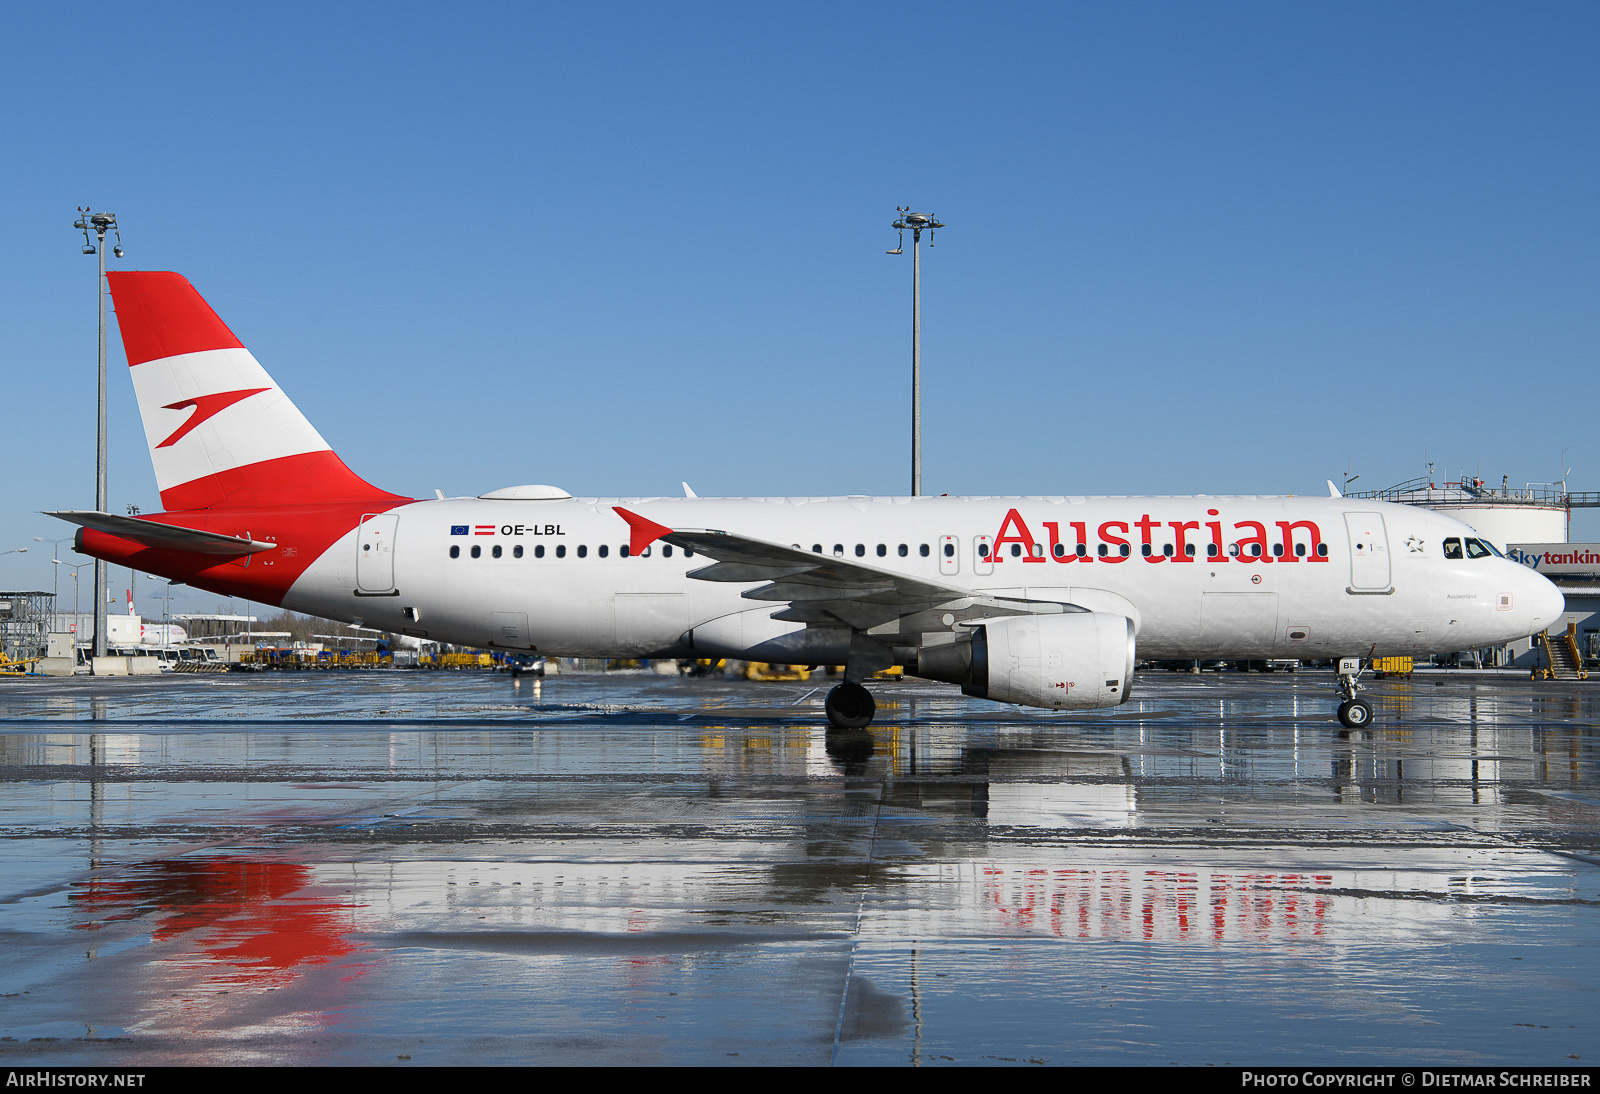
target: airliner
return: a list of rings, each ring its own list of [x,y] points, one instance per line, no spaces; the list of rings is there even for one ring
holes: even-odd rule
[[[1336,663],[1337,718],[1350,729],[1369,725],[1374,711],[1357,683],[1365,658],[1439,653],[1502,643],[1544,630],[1563,613],[1563,596],[1544,576],[1512,562],[1465,524],[1426,509],[1330,496],[694,497],[580,498],[551,485],[513,485],[472,497],[416,499],[383,491],[354,474],[185,278],[171,272],[110,272],[107,276],[165,512],[134,516],[72,510],[50,514],[79,525],[77,551],[214,592],[424,639],[533,656],[744,659],[787,664],[845,666],[823,707],[835,730],[864,729],[877,709],[866,682],[890,666],[988,700],[1054,710],[1109,708],[1128,701],[1137,659],[1319,659]]]

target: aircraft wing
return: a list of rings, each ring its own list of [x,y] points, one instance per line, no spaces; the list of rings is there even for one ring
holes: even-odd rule
[[[165,524],[150,520],[93,511],[57,511],[44,514],[157,549],[183,551],[208,555],[236,557],[274,549],[277,544]]]
[[[841,624],[864,631],[919,613],[936,612],[964,622],[1009,615],[1081,612],[1087,609],[1063,603],[990,596],[950,584],[910,576],[860,562],[713,529],[671,529],[616,506],[616,512],[628,522],[633,533],[629,551],[636,554],[658,539],[716,560],[713,564],[688,572],[689,578],[740,583],[763,582],[741,594],[746,599],[789,605],[773,614],[774,619],[817,624]],[[950,624],[941,620],[926,629],[947,629]]]

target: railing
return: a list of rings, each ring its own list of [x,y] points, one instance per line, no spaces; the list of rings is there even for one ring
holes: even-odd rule
[[[1565,492],[1558,487],[1541,484],[1529,484],[1521,488],[1492,489],[1469,482],[1436,483],[1423,476],[1385,489],[1347,493],[1346,498],[1388,501],[1422,505],[1446,503],[1480,506],[1507,506],[1536,505],[1554,507],[1600,507],[1600,492]]]

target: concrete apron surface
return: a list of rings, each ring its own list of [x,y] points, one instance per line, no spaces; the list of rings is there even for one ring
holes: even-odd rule
[[[1332,675],[1138,674],[1132,702],[1111,712],[1059,714],[1002,707],[917,681],[875,683],[880,715],[869,734],[825,734],[822,678],[800,684],[700,681],[622,673],[535,678],[391,671],[342,674],[35,680],[0,684],[0,1063],[21,1064],[830,1064],[1571,1064],[1600,1056],[1600,822],[1595,687],[1466,674],[1375,683],[1375,727],[1350,735],[1333,720]]]

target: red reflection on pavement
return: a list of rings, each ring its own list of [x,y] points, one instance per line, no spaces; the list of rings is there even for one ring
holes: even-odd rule
[[[311,868],[300,864],[232,858],[164,860],[138,864],[116,875],[96,877],[79,885],[68,897],[75,908],[94,917],[76,927],[93,930],[108,922],[153,915],[152,940],[163,941],[196,931],[195,951],[239,971],[223,979],[245,982],[261,977],[277,981],[285,973],[303,966],[324,964],[364,948],[344,936],[356,927],[349,915],[358,905],[329,901],[319,894],[302,892],[312,885]]]

